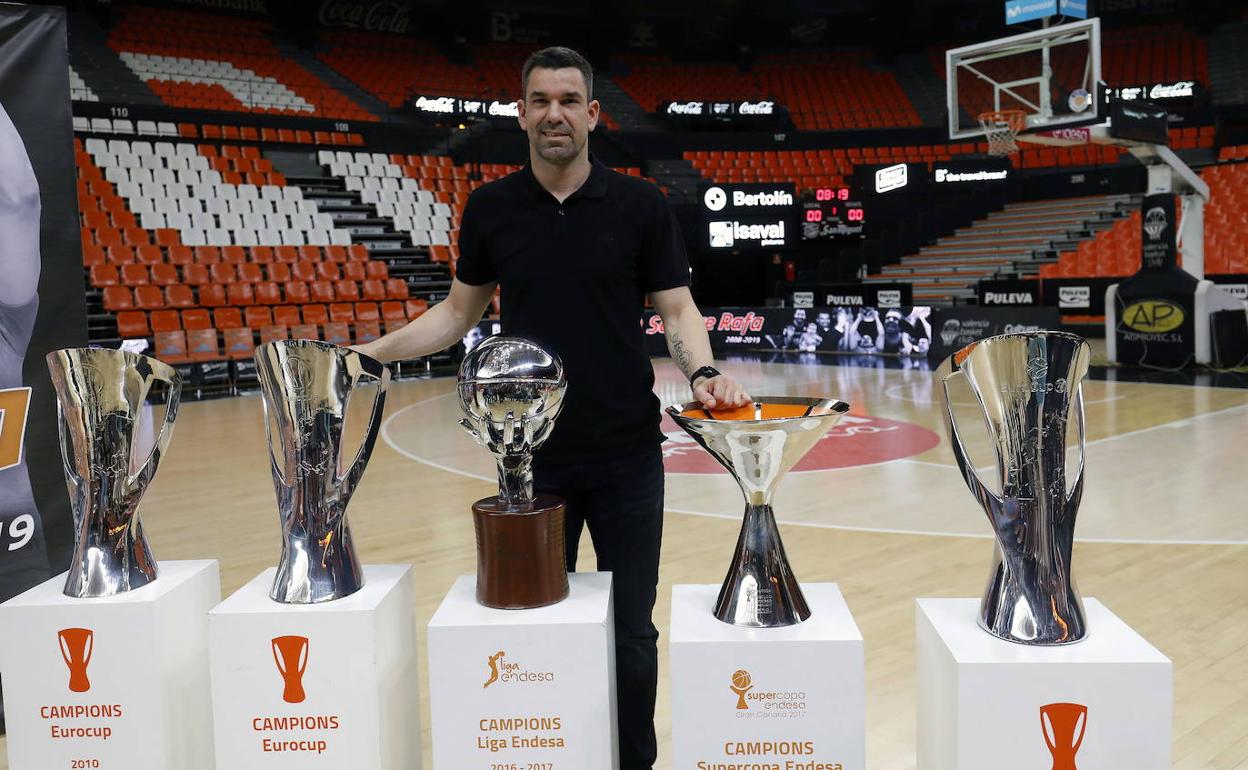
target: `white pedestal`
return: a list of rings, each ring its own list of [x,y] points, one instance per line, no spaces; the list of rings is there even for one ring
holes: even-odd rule
[[[615,667],[611,575],[607,573],[577,573],[570,575],[570,596],[558,604],[530,610],[489,609],[476,603],[474,576],[459,577],[429,624],[428,637],[434,769],[439,770],[492,770],[496,768],[534,768],[538,770],[610,770],[618,767],[615,696]]]
[[[745,629],[721,622],[712,615],[719,585],[676,585],[673,590],[670,647],[672,698],[673,770],[726,766],[862,770],[865,766],[865,677],[863,638],[836,583],[802,584],[812,615],[805,623],[774,629]]]
[[[412,770],[421,764],[418,674],[414,612],[415,599],[410,565],[365,565],[363,589],[339,600],[309,605],[278,604],[268,597],[276,569],[266,570],[211,611],[209,618],[212,685],[217,763],[219,770],[283,769],[316,770]]]
[[[999,770],[1003,767],[1039,768],[1121,768],[1133,770],[1170,770],[1173,664],[1096,599],[1085,599],[1089,635],[1078,644],[1056,647],[1038,647],[1015,644],[995,638],[977,626],[979,599],[918,599],[916,609],[918,676],[918,770]]]
[[[217,561],[161,561],[156,580],[141,588],[112,597],[81,599],[64,596],[65,572],[0,605],[0,657],[10,770],[48,770],[78,767],[105,770],[208,770],[213,767],[210,696],[207,657],[207,613],[220,597]]]

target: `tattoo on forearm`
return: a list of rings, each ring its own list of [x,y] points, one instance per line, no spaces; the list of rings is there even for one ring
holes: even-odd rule
[[[685,374],[689,374],[692,361],[692,356],[683,342],[675,331],[669,331],[669,338],[671,345],[671,351],[678,366]]]

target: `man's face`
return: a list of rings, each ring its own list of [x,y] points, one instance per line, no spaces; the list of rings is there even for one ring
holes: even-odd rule
[[[816,322],[821,330],[827,331],[831,326],[831,316],[826,312],[820,312],[816,318]]]
[[[589,133],[597,124],[600,106],[598,102],[587,100],[587,87],[581,71],[573,67],[550,69],[538,67],[530,72],[524,96],[519,105],[519,124],[526,131],[530,143],[537,155],[547,162],[557,165],[566,165],[584,153]]]

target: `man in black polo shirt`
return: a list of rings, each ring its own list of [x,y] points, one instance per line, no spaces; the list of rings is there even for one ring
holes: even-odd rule
[[[587,523],[601,570],[613,572],[621,770],[650,770],[655,760],[654,705],[657,676],[657,632],[651,618],[657,587],[663,499],[660,410],[640,322],[647,295],[661,316],[671,357],[690,379],[694,397],[709,408],[742,406],[750,399],[737,382],[715,370],[704,321],[689,292],[689,268],[679,229],[662,193],[649,182],[609,171],[588,153],[588,135],[597,123],[600,107],[592,97],[592,69],[578,53],[565,48],[547,48],[532,55],[523,68],[519,122],[530,142],[530,165],[473,192],[463,213],[459,239],[460,257],[449,297],[407,326],[360,349],[386,362],[428,354],[458,341],[481,317],[497,285],[502,287],[502,331],[533,339],[562,357],[569,385],[563,409],[552,435],[534,457],[535,489],[560,494],[567,500],[567,554],[569,569],[575,569],[580,532]]]

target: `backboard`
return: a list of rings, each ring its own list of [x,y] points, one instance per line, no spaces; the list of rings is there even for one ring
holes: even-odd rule
[[[1026,114],[1026,127],[1021,133],[1029,140],[1045,140],[1047,132],[1054,132],[1055,143],[1060,143],[1064,129],[1100,124],[1105,120],[1101,81],[1100,20],[1092,18],[948,50],[946,56],[947,103],[950,139],[955,141],[984,136],[978,116],[992,111],[1019,110]]]

